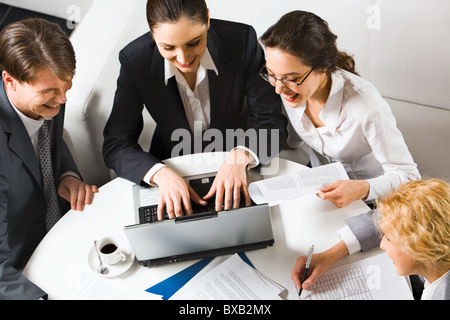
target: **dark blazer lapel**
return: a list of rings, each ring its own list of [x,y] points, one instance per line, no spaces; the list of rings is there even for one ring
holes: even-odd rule
[[[36,158],[33,146],[26,130],[22,122],[9,102],[3,87],[3,81],[1,81],[0,96],[0,104],[2,119],[2,126],[5,131],[10,133],[10,136],[8,144],[9,148],[20,158],[21,158],[25,165],[30,171],[38,184],[38,185],[42,187],[41,180],[41,176],[39,164]]]
[[[20,158],[21,158],[25,165],[30,171],[35,179],[38,185],[42,188],[41,177],[40,169],[38,161],[35,155],[34,149],[31,143],[31,141],[22,123],[16,123],[15,128],[13,128],[9,141],[9,146],[12,151]],[[20,126],[24,128],[16,128]]]
[[[148,83],[148,87],[153,93],[153,97],[159,97],[153,100],[159,104],[157,108],[153,108],[150,110],[155,110],[152,115],[157,123],[162,124],[167,124],[175,129],[180,128],[184,128],[191,131],[183,106],[183,104],[178,89],[175,77],[169,78],[167,85],[165,84],[164,75],[164,59],[160,54],[156,46],[155,45]],[[170,120],[168,124],[167,117],[170,116]],[[157,89],[157,93],[152,91]]]
[[[218,71],[218,77],[215,72],[210,70],[208,72],[208,78],[210,89],[210,127],[217,128],[221,127],[223,125],[222,114],[224,112],[231,94],[231,90],[237,69],[239,63],[231,58],[226,48],[212,27],[208,31],[208,40],[207,47]]]

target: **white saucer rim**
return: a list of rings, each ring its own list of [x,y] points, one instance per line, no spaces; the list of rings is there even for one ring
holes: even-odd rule
[[[100,276],[105,278],[116,277],[126,272],[131,266],[134,263],[135,257],[133,250],[132,250],[126,246],[121,246],[123,252],[126,256],[126,261],[121,261],[116,264],[112,265],[108,265],[109,272],[105,274],[101,274],[97,269],[99,264],[98,259],[97,253],[94,247],[95,246],[91,246],[88,255],[87,263],[91,271]]]

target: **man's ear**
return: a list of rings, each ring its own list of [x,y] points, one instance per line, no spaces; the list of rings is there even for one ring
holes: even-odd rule
[[[8,73],[9,72],[3,71],[2,73],[2,77],[5,85],[8,89],[13,90],[17,89],[16,88],[16,86],[17,80]]]

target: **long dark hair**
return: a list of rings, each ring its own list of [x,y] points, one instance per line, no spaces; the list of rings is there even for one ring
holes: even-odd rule
[[[338,50],[336,44],[337,36],[332,33],[328,26],[327,22],[316,15],[312,13],[303,11],[294,11],[284,15],[276,24],[272,26],[265,32],[261,38],[261,42],[267,47],[279,48],[293,55],[298,57],[307,65],[317,70],[325,70],[326,73],[333,73],[337,67],[358,75],[355,69],[355,61],[351,56]]]
[[[151,30],[156,27],[157,24],[162,23],[171,23],[176,22],[183,16],[192,21],[199,22],[206,25],[208,22],[208,9],[205,0],[148,0],[147,5],[147,20]]]

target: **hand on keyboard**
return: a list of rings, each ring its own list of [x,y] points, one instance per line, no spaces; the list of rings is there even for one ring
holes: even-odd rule
[[[158,221],[157,210],[157,205],[150,205],[152,206],[147,206],[139,208],[140,219],[140,223],[150,223]],[[213,200],[205,206],[198,205],[194,203],[191,203],[192,206],[193,214],[203,213],[208,212],[214,210],[215,205]],[[163,220],[171,219],[170,218],[166,211],[166,207],[163,210]],[[182,215],[185,215],[184,211]]]
[[[201,205],[206,205],[206,201],[202,200],[184,180],[176,173],[168,167],[163,167],[156,172],[152,177],[151,181],[159,186],[159,203],[157,211],[159,217],[162,219],[164,208],[169,216],[170,217],[181,216],[187,214],[192,214],[191,200]]]

